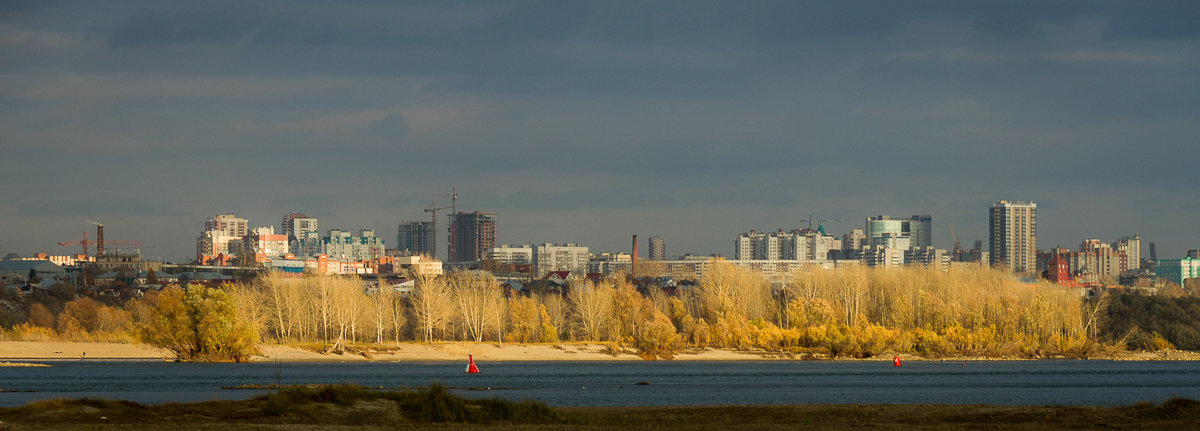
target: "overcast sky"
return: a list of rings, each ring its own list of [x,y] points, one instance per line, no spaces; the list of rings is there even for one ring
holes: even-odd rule
[[[457,187],[459,209],[497,212],[497,240],[502,243],[578,242],[597,250],[627,250],[631,234],[664,236],[669,254],[733,254],[733,238],[742,231],[805,228],[811,215],[838,236],[874,215],[933,215],[935,246],[951,248],[950,221],[965,246],[987,238],[987,209],[996,199],[1037,201],[1040,248],[1139,233],[1166,258],[1200,247],[1198,173],[1200,161],[1200,2],[1007,1],[659,2],[487,1],[404,2],[2,2],[0,10],[0,253],[74,252],[55,243],[95,233],[86,220],[103,221],[108,239],[141,240],[143,255],[177,261],[191,259],[205,218],[228,211],[249,219],[251,227],[274,225],[290,210],[318,217],[321,230],[374,228],[392,246],[401,220],[426,220],[433,195]]]

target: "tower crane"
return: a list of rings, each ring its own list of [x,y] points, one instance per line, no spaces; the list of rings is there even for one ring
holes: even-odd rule
[[[431,253],[433,258],[437,258],[437,241],[436,237],[437,229],[437,212],[446,209],[453,209],[455,206],[442,206],[440,207],[436,206],[436,201],[432,202],[430,206],[423,210],[428,213],[432,213],[431,222],[431,235],[434,237],[431,245]]]
[[[440,193],[432,195],[435,197],[450,197],[452,201],[451,206],[448,208],[452,209],[452,214],[456,212],[456,202],[458,195],[454,187],[453,186],[450,194]]]
[[[77,245],[81,246],[84,255],[88,255],[89,251],[89,246],[98,243],[95,241],[88,240],[86,231],[82,233],[82,240],[73,240],[58,242],[58,245],[63,246],[70,246]],[[119,240],[104,240],[105,245],[124,245],[141,246],[145,244],[137,241]]]
[[[954,256],[958,255],[961,249],[959,240],[955,231],[952,221],[948,221],[952,235],[954,239]]]

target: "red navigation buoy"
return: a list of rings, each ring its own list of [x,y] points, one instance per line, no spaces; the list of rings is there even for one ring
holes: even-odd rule
[[[478,373],[480,372],[473,361],[473,355],[469,355],[469,362],[465,371],[467,373]]]
[[[893,363],[894,367],[898,367],[902,366],[899,359],[898,355],[896,356],[894,356]]]

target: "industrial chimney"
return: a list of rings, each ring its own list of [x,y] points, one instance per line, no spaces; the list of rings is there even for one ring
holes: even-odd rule
[[[96,256],[98,257],[104,254],[104,230],[102,224],[97,223],[97,230],[96,249],[97,247]]]
[[[631,268],[631,273],[636,279],[636,268],[638,256],[638,238],[635,233],[632,237],[632,245]]]

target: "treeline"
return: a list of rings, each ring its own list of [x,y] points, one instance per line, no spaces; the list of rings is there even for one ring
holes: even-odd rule
[[[364,289],[359,281],[347,278],[266,279],[232,288],[241,316],[257,327],[264,340],[278,342],[321,342],[335,349],[346,343],[457,340],[484,342],[545,342],[568,341],[607,342],[635,348],[648,356],[668,357],[683,349],[709,347],[866,357],[892,351],[934,355],[963,354],[1041,356],[1059,355],[1086,356],[1101,347],[1095,340],[1097,313],[1085,311],[1086,304],[1078,294],[1049,284],[1022,285],[1003,272],[984,269],[950,272],[909,269],[877,270],[855,267],[832,270],[815,269],[796,272],[787,285],[774,289],[764,277],[729,264],[716,263],[695,288],[671,297],[654,288],[642,295],[620,276],[597,283],[577,284],[563,294],[505,297],[497,281],[481,272],[456,272],[443,277],[417,280],[415,289],[407,295],[384,289]]]
[[[1101,341],[1115,329],[1107,303],[1085,301],[1077,292],[1044,283],[1024,285],[1005,272],[985,269],[944,272],[911,268],[880,270],[858,267],[800,270],[786,284],[773,286],[761,275],[717,261],[695,287],[670,296],[654,288],[642,294],[620,276],[597,283],[576,283],[563,294],[506,295],[498,282],[485,272],[454,272],[440,278],[418,278],[411,293],[380,288],[349,277],[264,278],[221,288],[232,319],[260,342],[320,344],[326,350],[340,350],[350,343],[392,344],[402,342],[466,341],[508,343],[598,342],[635,349],[647,357],[669,357],[682,350],[701,348],[764,349],[791,355],[821,354],[835,356],[868,357],[893,351],[928,355],[1055,356],[1085,357],[1107,348]],[[63,302],[60,308],[30,306],[25,320],[5,326],[5,339],[137,340],[162,312],[164,292],[106,303],[85,297]],[[192,289],[172,293],[172,301]]]
[[[1106,308],[1107,312],[1101,328],[1104,338],[1124,342],[1130,349],[1156,350],[1163,348],[1174,347],[1185,350],[1200,350],[1200,298],[1189,296],[1145,295],[1137,293],[1126,293],[1111,296],[1105,300],[1111,302]]]
[[[136,298],[132,289],[127,289],[117,295],[88,294],[60,283],[45,291],[38,291],[28,294],[6,293],[0,296],[0,323],[3,327],[0,337],[7,340],[24,341],[74,341],[129,342],[135,341],[132,332],[136,326],[147,322],[154,306],[157,292],[149,292],[142,298]]]

